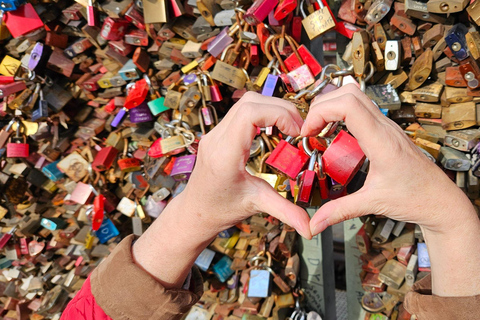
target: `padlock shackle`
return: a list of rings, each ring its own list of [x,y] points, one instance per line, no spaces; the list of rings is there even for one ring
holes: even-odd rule
[[[265,173],[266,169],[266,163],[265,163],[267,159],[271,154],[271,152],[266,152],[261,158],[259,167],[260,171],[259,173]]]
[[[268,37],[263,46],[264,46],[264,52],[268,60],[271,61],[275,58],[274,57],[271,53],[270,51],[271,47],[271,44],[276,35],[273,35],[273,34]]]

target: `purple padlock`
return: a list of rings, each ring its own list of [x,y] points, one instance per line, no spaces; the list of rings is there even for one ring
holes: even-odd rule
[[[187,156],[183,156],[176,158],[175,162],[170,175],[172,177],[177,181],[182,181],[187,180],[189,179],[194,167],[196,159],[196,155],[185,155]]]
[[[186,76],[184,77],[183,81],[185,85],[189,85],[197,81],[197,77],[196,74],[191,73],[191,74],[184,75]]]
[[[154,119],[149,107],[147,101],[145,101],[136,107],[129,110],[130,117],[130,121],[133,123],[137,123],[146,122],[152,121]]]
[[[31,52],[29,61],[28,62],[28,69],[33,71],[37,70],[40,71],[44,69],[45,68],[52,50],[49,46],[45,46],[43,43],[37,42],[33,48]]]
[[[121,108],[116,115],[112,121],[111,124],[112,127],[118,127],[118,126],[121,122],[127,112],[127,109],[123,108]]]
[[[225,27],[215,38],[213,41],[208,44],[207,50],[212,56],[217,57],[222,53],[227,46],[233,42],[233,38],[228,35],[229,28]]]
[[[334,179],[330,178],[331,182],[331,186],[329,192],[329,199],[333,200],[344,196],[346,195],[345,190],[346,192],[345,186],[344,186],[336,181]]]
[[[278,81],[279,76],[268,74],[267,78],[265,81],[264,87],[263,87],[262,91],[262,95],[267,96],[273,96],[277,87]]]

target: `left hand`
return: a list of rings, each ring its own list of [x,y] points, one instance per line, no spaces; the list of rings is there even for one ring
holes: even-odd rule
[[[256,213],[265,212],[275,217],[293,227],[304,237],[310,239],[309,217],[305,210],[295,205],[281,196],[265,181],[246,172],[245,167],[249,157],[251,144],[256,134],[257,127],[277,126],[279,130],[288,135],[299,136],[303,120],[295,106],[289,102],[278,98],[268,97],[252,92],[247,92],[232,108],[221,122],[210,132],[201,139],[195,167],[188,184],[182,195],[188,203],[191,218],[198,220],[199,227],[204,226],[213,236]]]

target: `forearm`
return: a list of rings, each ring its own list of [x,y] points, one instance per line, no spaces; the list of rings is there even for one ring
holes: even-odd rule
[[[202,227],[201,213],[197,212],[192,212],[196,207],[194,203],[189,203],[189,198],[184,190],[184,192],[171,201],[160,216],[134,244],[132,252],[135,263],[141,267],[155,278],[162,285],[168,289],[181,287],[193,265],[197,257],[208,244],[212,241],[216,234],[213,230]]]
[[[462,205],[451,211],[449,215],[450,220],[443,225],[445,227],[434,230],[423,228],[424,237],[428,248],[431,265],[432,275],[432,293],[439,296],[471,296],[480,294],[480,256],[480,222],[474,209],[467,199]]]

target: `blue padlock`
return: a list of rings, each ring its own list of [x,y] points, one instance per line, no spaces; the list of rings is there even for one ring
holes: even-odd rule
[[[20,0],[1,0],[0,3],[0,10],[5,11],[13,11],[18,9],[18,7],[26,3],[26,1]]]
[[[230,267],[232,265],[232,261],[228,256],[224,256],[213,266],[213,270],[218,279],[222,282],[226,282],[228,279],[234,272]]]
[[[57,163],[60,161],[56,161],[49,164],[42,168],[42,172],[51,180],[54,182],[58,181],[64,177],[65,176],[57,167]]]
[[[460,23],[455,25],[449,30],[447,35],[445,36],[445,40],[450,49],[457,59],[461,61],[467,58],[469,55],[467,47],[466,40],[465,36],[468,31],[465,25]]]
[[[118,72],[119,75],[126,81],[135,80],[141,78],[141,73],[139,69],[136,66],[132,59],[130,59]]]
[[[42,218],[40,224],[45,228],[52,231],[55,230],[60,229],[64,229],[68,224],[66,221],[60,218]]]
[[[107,219],[104,219],[99,229],[95,233],[95,234],[98,238],[101,244],[105,243],[109,240],[119,235],[119,231],[118,230],[115,226],[110,219],[106,218]]]
[[[195,262],[196,266],[203,271],[207,271],[215,255],[214,251],[207,248],[202,251],[202,252],[197,258]]]
[[[421,268],[431,268],[429,256],[426,243],[418,243],[418,247],[417,245],[418,251],[418,267]]]
[[[248,290],[247,297],[265,298],[270,295],[270,273],[268,270],[261,269],[257,270],[250,270],[250,277],[248,286]]]

